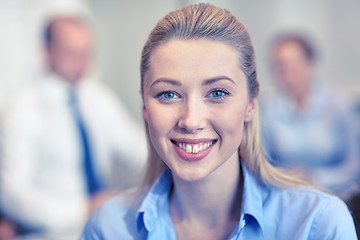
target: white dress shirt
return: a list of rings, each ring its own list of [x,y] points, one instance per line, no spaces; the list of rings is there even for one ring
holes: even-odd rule
[[[29,227],[56,233],[75,231],[81,229],[87,216],[88,207],[85,178],[82,166],[83,162],[80,136],[69,106],[68,92],[70,87],[66,82],[53,75],[48,76],[21,90],[8,107],[2,117],[1,147],[2,153],[0,161],[1,211],[23,225]],[[122,179],[116,186],[123,188],[133,185],[138,178],[146,159],[146,140],[143,128],[138,126],[129,116],[124,106],[119,103],[111,91],[101,84],[90,80],[84,80],[77,87],[78,99],[84,122],[90,139],[94,161],[94,168],[98,177],[106,187],[110,185],[115,173],[117,179]]]

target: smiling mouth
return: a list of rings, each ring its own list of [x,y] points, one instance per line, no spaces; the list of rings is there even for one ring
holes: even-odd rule
[[[216,140],[212,140],[207,142],[197,143],[190,143],[171,140],[172,143],[176,145],[181,149],[188,153],[196,154],[207,149],[215,143],[218,141]]]

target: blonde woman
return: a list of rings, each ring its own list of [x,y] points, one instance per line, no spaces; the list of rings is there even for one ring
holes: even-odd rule
[[[135,193],[124,193],[110,200],[92,215],[84,230],[82,239],[233,239],[356,239],[353,221],[345,204],[337,198],[301,185],[301,181],[287,175],[268,164],[262,152],[257,115],[257,99],[259,88],[256,73],[254,52],[249,35],[245,28],[230,12],[208,4],[199,4],[186,7],[170,13],[160,20],[150,34],[142,52],[141,69],[141,85],[143,101],[143,113],[147,128],[151,153],[143,183]]]

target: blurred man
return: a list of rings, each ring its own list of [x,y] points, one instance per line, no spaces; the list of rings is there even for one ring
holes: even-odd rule
[[[125,109],[117,100],[111,91],[99,83],[87,79],[93,56],[93,37],[90,29],[84,21],[75,17],[58,17],[50,21],[45,30],[44,37],[47,71],[45,75],[20,91],[9,106],[2,119],[2,133],[1,137],[2,149],[0,172],[1,196],[1,211],[10,219],[14,221],[26,232],[38,232],[48,234],[61,234],[74,232],[81,230],[83,223],[91,212],[113,193],[106,190],[111,181],[115,160],[119,167],[116,173],[123,180],[118,186],[124,188],[135,184],[146,158],[146,144],[144,132],[131,119]]]
[[[354,127],[351,115],[351,102],[340,93],[316,81],[315,76],[316,57],[315,50],[309,41],[303,35],[291,34],[278,37],[273,45],[271,59],[273,73],[280,91],[276,98],[266,102],[263,106],[263,133],[267,152],[271,155],[273,164],[284,167],[301,169],[319,186],[329,190],[346,200],[357,187],[356,179],[359,172],[359,161],[355,146]]]

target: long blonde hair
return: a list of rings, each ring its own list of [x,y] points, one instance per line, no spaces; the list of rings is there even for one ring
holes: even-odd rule
[[[141,88],[143,93],[144,77],[150,66],[150,57],[155,48],[164,43],[173,39],[190,39],[203,38],[222,42],[232,47],[238,52],[240,67],[247,77],[247,82],[249,97],[251,99],[257,98],[259,91],[259,83],[257,77],[254,50],[248,33],[244,25],[237,20],[229,11],[219,8],[207,3],[201,3],[188,6],[170,13],[160,20],[150,34],[143,48],[141,59]],[[239,157],[242,161],[252,173],[265,183],[281,187],[295,185],[304,185],[306,182],[298,178],[288,175],[281,170],[274,167],[268,162],[263,153],[261,141],[258,113],[256,113],[254,119],[250,122],[245,123],[243,138],[239,150]],[[150,152],[142,187],[146,188],[150,186],[165,168],[166,166],[157,153],[148,137],[150,148]],[[147,131],[148,131],[147,123],[145,123]]]

